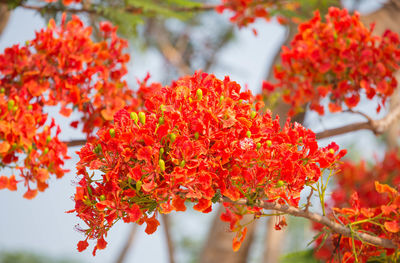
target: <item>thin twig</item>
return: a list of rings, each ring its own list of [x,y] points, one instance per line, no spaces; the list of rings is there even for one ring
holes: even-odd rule
[[[137,228],[137,224],[132,224],[131,229],[129,233],[128,237],[125,244],[120,253],[116,261],[116,263],[123,263],[130,248],[133,242]]]
[[[161,213],[164,224],[164,229],[167,242],[167,244],[169,255],[169,262],[171,263],[175,263],[174,250],[174,246],[171,234],[170,227],[171,227],[169,215],[165,214],[162,214]]]
[[[279,204],[274,202],[265,202],[261,201],[256,206],[269,210],[275,210],[289,214],[294,216],[306,218],[310,220],[324,225],[331,229],[334,232],[342,235],[348,237],[352,237],[352,236],[356,239],[376,246],[393,249],[398,249],[398,247],[390,240],[378,237],[357,231],[355,236],[353,231],[351,231],[349,227],[341,225],[333,221],[327,217],[319,214],[308,211],[303,210],[292,206],[284,205]],[[228,198],[224,198],[220,201],[243,205],[247,205],[247,201],[245,200],[232,201]]]
[[[309,208],[311,204],[311,198],[313,194],[314,190],[312,187],[309,195],[307,198],[307,202],[305,206],[305,210],[303,211],[308,212]]]

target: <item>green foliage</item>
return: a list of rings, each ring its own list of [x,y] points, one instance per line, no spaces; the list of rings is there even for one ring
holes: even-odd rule
[[[291,253],[286,255],[281,258],[280,263],[316,263],[320,262],[318,260],[314,258],[312,249],[307,250]]]
[[[6,251],[1,251],[0,254],[0,263],[76,263],[79,261],[76,261],[68,259],[57,259],[51,258],[46,256],[23,251],[12,251],[14,252]]]

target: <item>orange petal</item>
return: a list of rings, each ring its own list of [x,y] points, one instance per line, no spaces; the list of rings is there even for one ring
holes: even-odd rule
[[[399,232],[400,231],[400,227],[398,222],[395,220],[393,221],[389,221],[384,223],[385,228],[390,232],[395,233]]]
[[[15,180],[15,176],[13,175],[8,179],[8,183],[7,188],[11,191],[16,191],[17,189],[17,181]]]
[[[72,111],[72,109],[63,107],[63,109],[62,107],[59,113],[64,116],[67,117],[69,117],[71,115]]]
[[[30,200],[36,197],[36,196],[38,192],[38,190],[37,189],[33,190],[29,189],[23,196],[25,198]]]
[[[153,216],[152,218],[148,218],[146,221],[147,226],[146,227],[145,232],[150,235],[151,234],[153,234],[157,229],[160,224],[158,220]]]
[[[0,190],[6,188],[8,184],[8,177],[4,176],[0,176]]]
[[[6,141],[4,141],[0,143],[0,154],[2,154],[8,152],[9,148],[10,150],[10,144]]]

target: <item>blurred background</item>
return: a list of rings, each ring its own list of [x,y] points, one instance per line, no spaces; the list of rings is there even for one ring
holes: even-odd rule
[[[0,191],[0,262],[119,262],[120,255],[125,255],[123,262],[272,262],[277,262],[279,258],[284,262],[315,262],[308,250],[313,247],[306,245],[314,236],[305,220],[290,218],[287,230],[278,232],[272,229],[274,218],[258,220],[240,251],[234,254],[231,248],[232,237],[228,230],[228,226],[214,219],[220,211],[216,208],[211,214],[201,214],[190,209],[184,213],[173,213],[168,216],[168,227],[173,243],[168,245],[163,222],[160,229],[152,235],[145,234],[142,226],[135,227],[120,222],[109,232],[107,249],[98,251],[96,258],[92,256],[90,249],[79,254],[75,245],[83,236],[73,228],[81,221],[75,215],[64,213],[74,207],[73,197],[76,179],[74,168],[78,160],[76,152],[80,147],[71,147],[68,154],[73,157],[66,162],[66,167],[72,171],[60,180],[51,179],[49,188],[32,200],[22,199],[23,190],[12,192],[6,190]],[[162,12],[151,17],[139,17],[107,9],[106,15],[79,13],[85,22],[95,28],[93,37],[96,38],[96,27],[99,21],[110,20],[119,26],[119,34],[130,41],[131,60],[127,80],[132,89],[137,88],[137,79],[143,79],[147,73],[151,74],[151,80],[167,84],[181,76],[201,69],[222,78],[226,75],[254,93],[260,93],[262,81],[270,78],[271,67],[279,61],[278,55],[282,44],[288,44],[296,31],[295,24],[281,25],[273,18],[269,22],[260,20],[246,28],[240,29],[229,21],[230,13],[218,14],[214,11],[196,13],[183,17],[177,17],[173,14]],[[49,17],[59,19],[64,7],[60,2],[51,5],[58,8],[35,10],[28,6],[45,6],[41,1],[0,1],[0,52],[15,44],[23,44],[34,37],[35,31],[47,26]],[[376,20],[378,31],[388,26],[398,33],[400,12],[398,1],[387,2],[374,0],[354,1],[298,1],[308,3],[302,12],[302,17],[310,17],[316,8],[324,12],[330,4],[342,5],[353,11],[359,9],[366,24]],[[376,138],[370,131],[360,131],[350,134],[321,140],[321,146],[333,141],[350,150],[349,156],[356,159],[364,158],[371,160],[380,154],[385,147],[384,138]],[[315,113],[308,113],[298,120],[316,132],[361,120],[360,116],[344,113],[320,117]],[[63,129],[61,140],[84,139],[84,135],[70,128],[64,118],[57,115],[58,109],[49,109],[50,115],[54,116]],[[364,101],[356,108],[378,119],[373,101]],[[277,107],[276,111],[282,116],[288,110]],[[283,258],[283,255],[297,251],[306,251]],[[134,5],[147,0],[126,2]],[[95,4],[107,6],[107,0]],[[173,247],[173,258],[167,251]],[[68,8],[81,8],[79,3]],[[303,199],[308,195],[305,191]]]

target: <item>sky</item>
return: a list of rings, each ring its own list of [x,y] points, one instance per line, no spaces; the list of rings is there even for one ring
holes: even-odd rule
[[[91,253],[92,243],[88,250],[80,254],[76,249],[76,243],[84,237],[74,229],[75,225],[81,223],[75,215],[64,212],[73,208],[74,203],[71,199],[74,193],[76,178],[74,174],[74,167],[78,159],[75,152],[80,148],[70,148],[69,153],[72,158],[66,162],[66,166],[72,171],[60,180],[51,179],[49,188],[43,193],[39,193],[35,199],[30,201],[22,198],[23,191],[12,192],[5,190],[0,191],[0,250],[24,250],[41,253],[59,258],[69,258],[84,262],[113,262],[118,255],[123,245],[131,226],[119,222],[109,233],[107,238],[108,244],[106,250],[98,251],[98,255],[94,259]],[[274,22],[269,23],[261,22],[254,25],[258,32],[257,38],[251,30],[245,29],[240,30],[236,41],[223,50],[219,55],[219,67],[214,68],[212,72],[221,78],[227,74],[243,86],[247,86],[254,92],[259,92],[261,84],[274,54],[279,47],[285,33],[282,27]],[[0,51],[14,44],[21,44],[34,37],[34,32],[46,26],[45,22],[40,15],[32,11],[18,8],[12,13],[5,31],[0,37]],[[167,250],[162,227],[151,236],[144,233],[144,227],[139,227],[136,233],[135,240],[126,262],[167,262]],[[175,239],[180,240],[187,236],[199,241],[207,235],[208,224],[212,219],[213,214],[205,215],[193,212],[173,214],[173,229],[176,234]],[[145,55],[133,50],[131,56],[133,61],[129,65],[128,81],[133,83],[137,77],[142,78],[150,71],[154,77],[165,66],[158,55],[150,52]],[[340,115],[330,115],[323,119],[314,113],[307,115],[306,124],[317,132],[327,128],[335,127],[362,119],[348,114]],[[365,148],[363,154],[370,158],[374,155],[372,149],[378,148],[378,144],[371,133],[367,131],[361,131],[356,134],[335,137],[340,146],[351,145]],[[62,124],[65,129],[61,136],[62,140],[77,139],[82,138],[82,134],[70,129],[62,117],[57,117],[57,121]],[[361,105],[359,109],[369,113],[375,103],[371,102]],[[328,144],[332,139],[321,140],[322,145]],[[57,111],[53,109],[52,114]]]

